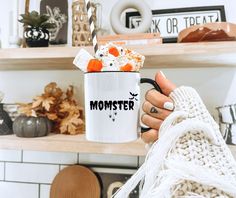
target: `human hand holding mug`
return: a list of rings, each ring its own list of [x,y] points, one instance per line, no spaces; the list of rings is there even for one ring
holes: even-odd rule
[[[159,92],[154,89],[149,90],[146,94],[145,96],[145,100],[142,106],[144,113],[141,118],[142,122],[146,125],[152,129],[147,130],[140,135],[144,142],[149,143],[155,142],[158,138],[158,132],[160,127],[162,123],[169,114],[173,111],[174,107],[173,102],[169,97],[169,94],[177,87],[173,83],[168,80],[162,72],[158,72],[156,75],[155,80],[161,89],[162,93]]]

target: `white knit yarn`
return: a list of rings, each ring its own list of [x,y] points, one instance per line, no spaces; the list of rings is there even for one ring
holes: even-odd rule
[[[148,153],[144,163],[139,169],[114,196],[116,198],[123,198],[128,197],[130,193],[140,181],[144,181],[140,197],[143,198],[172,198],[200,198],[204,197],[211,198],[236,198],[236,164],[230,151],[223,139],[220,133],[218,126],[208,112],[205,106],[196,91],[189,87],[179,87],[169,95],[175,103],[175,110],[163,123],[159,131],[160,139],[153,144]]]

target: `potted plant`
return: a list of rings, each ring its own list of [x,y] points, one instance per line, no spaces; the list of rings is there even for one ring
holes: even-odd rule
[[[17,136],[22,137],[37,137],[46,136],[50,132],[54,132],[66,134],[74,134],[83,133],[84,129],[83,110],[78,104],[73,97],[74,93],[73,90],[73,86],[69,86],[65,93],[59,88],[55,82],[51,82],[44,89],[44,93],[38,96],[34,97],[33,102],[25,104],[19,104],[19,111],[21,114],[13,123],[13,131]]]
[[[30,47],[48,47],[49,43],[50,35],[48,29],[55,28],[55,23],[52,23],[48,21],[50,17],[49,15],[44,14],[40,15],[37,11],[32,11],[32,12],[20,15],[22,18],[18,21],[22,23],[23,23],[25,28],[24,33],[24,37],[26,41],[27,46]]]

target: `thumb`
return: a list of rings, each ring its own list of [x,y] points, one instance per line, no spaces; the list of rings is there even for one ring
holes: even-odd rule
[[[156,74],[155,79],[155,80],[160,87],[164,95],[169,96],[169,95],[176,87],[176,85],[171,82],[171,81],[166,78],[162,71],[160,71]]]

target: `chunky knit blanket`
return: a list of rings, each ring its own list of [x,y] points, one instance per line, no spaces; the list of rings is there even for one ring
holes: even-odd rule
[[[171,198],[188,198],[236,198],[236,163],[229,149],[223,139],[218,126],[209,113],[198,94],[193,88],[187,87],[179,87],[170,94],[170,98],[174,101],[175,109],[173,113],[169,115],[163,123],[159,131],[159,140],[152,145],[147,155],[144,163],[139,169],[114,196],[116,198],[122,198],[129,197],[130,193],[139,183],[141,187],[140,198]]]

